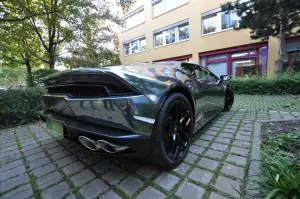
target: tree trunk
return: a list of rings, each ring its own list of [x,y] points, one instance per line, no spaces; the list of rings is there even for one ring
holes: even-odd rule
[[[286,51],[285,46],[286,43],[285,38],[285,33],[283,29],[283,25],[281,24],[280,28],[279,39],[279,52],[277,60],[275,61],[274,68],[274,74],[275,78],[278,78],[283,67],[284,59],[286,55]]]
[[[27,71],[27,83],[29,87],[34,86],[33,80],[31,67],[30,60],[31,59],[27,58],[25,59],[25,63]]]
[[[50,48],[49,57],[49,68],[50,70],[54,70],[55,68],[55,52],[53,48]]]

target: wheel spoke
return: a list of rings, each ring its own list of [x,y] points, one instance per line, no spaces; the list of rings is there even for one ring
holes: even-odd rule
[[[180,120],[181,116],[181,102],[176,102],[175,113],[175,119],[176,117],[175,121],[177,125],[178,124]]]
[[[185,119],[188,118],[188,117],[190,114],[189,110],[180,120],[179,124],[182,124]]]

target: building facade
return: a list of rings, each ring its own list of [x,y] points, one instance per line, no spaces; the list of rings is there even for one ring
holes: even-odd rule
[[[235,11],[228,13],[222,13],[220,5],[228,0],[201,1],[197,0],[137,0],[129,12],[122,19],[124,23],[124,27],[120,35],[120,56],[122,64],[129,64],[145,62],[166,61],[170,60],[177,61],[187,61],[199,64],[206,67],[219,76],[225,74],[235,77],[242,77],[254,75],[265,75],[272,76],[274,63],[278,56],[279,43],[277,38],[271,38],[267,41],[263,42],[259,40],[251,40],[250,35],[250,30],[236,31],[232,28],[239,25],[239,18]],[[293,37],[287,39],[286,47],[288,51],[288,56],[285,61],[284,68],[300,68],[300,37]]]

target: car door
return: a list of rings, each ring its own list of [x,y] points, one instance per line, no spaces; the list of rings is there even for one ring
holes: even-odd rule
[[[224,89],[221,85],[218,84],[218,78],[212,73],[208,70],[200,66],[196,65],[195,66],[195,75],[199,84],[199,85],[204,91],[205,106],[204,113],[205,122],[207,122],[216,114],[222,110],[222,104],[221,99],[223,95]]]

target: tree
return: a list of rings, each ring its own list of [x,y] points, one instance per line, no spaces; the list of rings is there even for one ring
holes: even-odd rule
[[[43,52],[42,56],[33,51],[29,47],[27,53],[49,65],[49,69],[54,69],[55,64],[60,56],[60,50],[67,44],[77,39],[83,31],[87,21],[84,21],[88,13],[89,18],[89,22],[96,21],[113,21],[120,24],[120,21],[117,17],[113,15],[106,0],[100,0],[96,1],[92,0],[18,0],[7,0],[5,1],[0,1],[0,23],[17,23],[22,26],[24,23],[29,24],[27,31],[24,36],[29,35],[39,42]],[[118,0],[119,6],[120,4],[125,11],[134,1],[122,0]]]
[[[228,2],[221,5],[222,11],[227,12],[227,13],[233,10],[237,10],[237,15],[241,18],[239,27],[235,27],[236,30],[247,29],[251,29],[251,38],[254,39],[268,40],[270,36],[271,37],[278,37],[280,45],[279,50],[279,55],[274,65],[274,73],[275,77],[278,77],[282,69],[283,64],[286,53],[285,45],[286,43],[286,37],[296,35],[300,33],[299,25],[300,25],[300,0],[238,0],[235,2]]]
[[[35,67],[41,64],[38,60],[29,53],[29,49],[39,55],[41,51],[38,41],[34,40],[31,36],[27,30],[28,24],[23,23],[22,25],[15,23],[1,23],[0,26],[0,58],[4,67],[14,68],[26,66],[28,80],[30,85],[32,84],[32,66]]]

